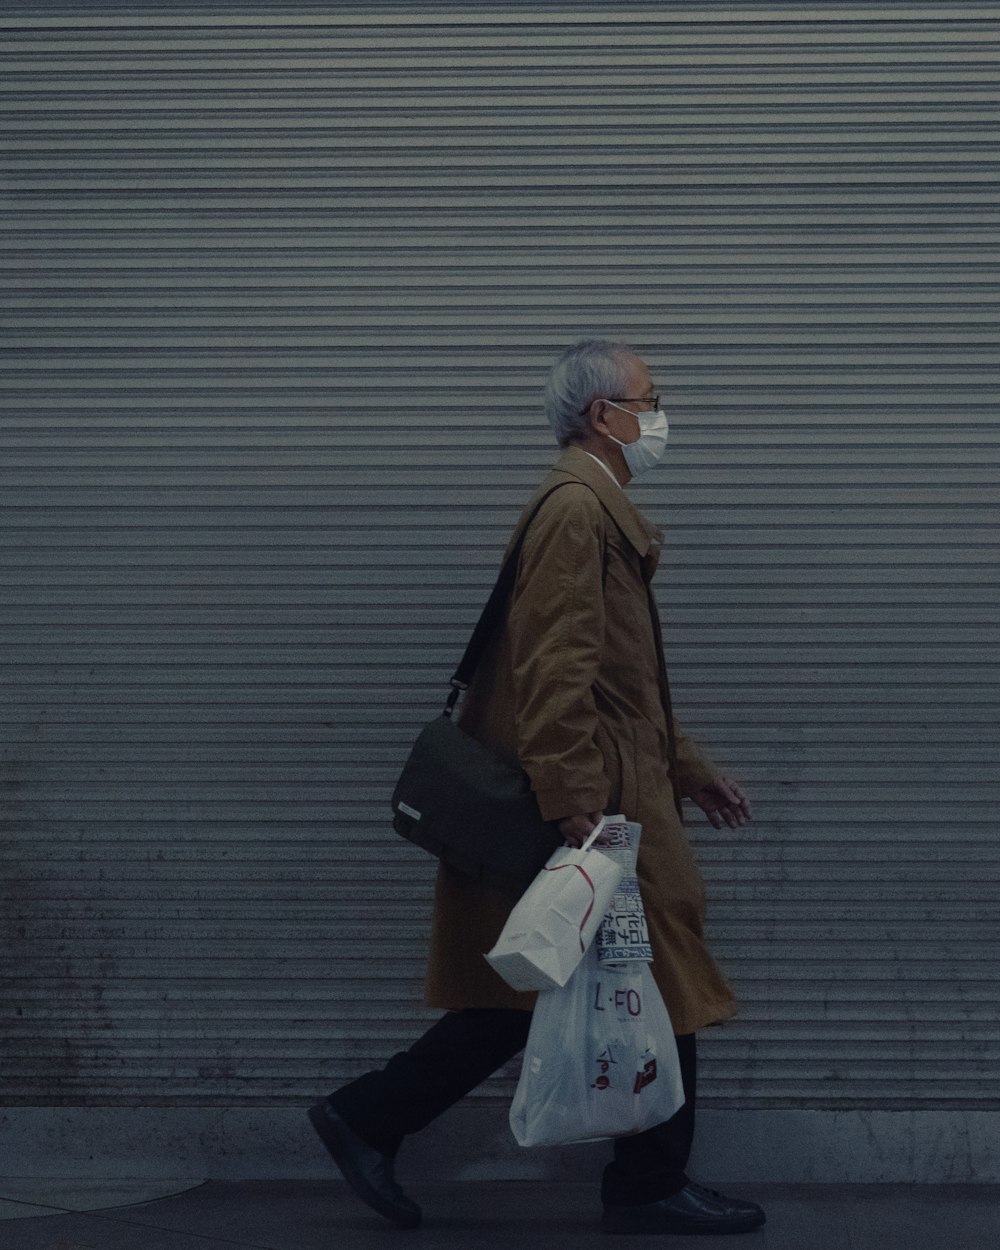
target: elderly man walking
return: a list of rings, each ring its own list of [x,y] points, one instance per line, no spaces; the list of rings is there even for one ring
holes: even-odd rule
[[[568,844],[580,845],[604,812],[622,812],[643,825],[638,872],[653,952],[652,970],[677,1035],[686,1102],[671,1119],[643,1133],[616,1139],[602,1182],[603,1228],[609,1232],[667,1234],[743,1232],[765,1222],[761,1208],[694,1184],[685,1173],[694,1131],[697,1030],[733,1015],[734,997],[704,944],[704,889],[682,825],[681,797],[691,797],[716,828],[738,828],[751,818],[749,803],[680,730],[672,715],[657,616],[648,587],[659,557],[660,534],[631,503],[623,488],[662,460],[669,427],[646,363],[625,344],[593,339],[579,342],[558,357],[545,389],[547,414],[563,454],[541,485],[536,499],[549,492],[527,528],[504,625],[480,663],[464,704],[461,727],[524,767],[544,818],[556,823]],[[437,883],[426,1001],[447,1013],[409,1049],[312,1107],[309,1118],[349,1183],[367,1204],[399,1226],[416,1227],[422,1214],[394,1179],[393,1160],[404,1137],[424,1127],[524,1048],[534,996],[515,992],[489,966],[482,955],[493,946],[517,896],[482,885],[441,864]],[[531,501],[510,542],[516,543],[535,507]]]

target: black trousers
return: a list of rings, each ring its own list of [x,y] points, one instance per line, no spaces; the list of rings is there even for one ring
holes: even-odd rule
[[[394,1155],[405,1136],[418,1132],[516,1055],[526,1045],[531,1012],[505,1009],[468,1009],[445,1014],[410,1048],[393,1056],[383,1069],[370,1072],[331,1094],[329,1102],[360,1138],[382,1153]],[[677,1036],[685,1102],[672,1118],[642,1133],[614,1140],[614,1159],[605,1169],[601,1196],[606,1205],[630,1205],[651,1202],[676,1194],[687,1182],[685,1171],[693,1139],[696,1080],[696,1034]]]

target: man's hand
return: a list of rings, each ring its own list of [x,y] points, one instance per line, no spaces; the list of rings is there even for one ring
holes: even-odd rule
[[[714,828],[721,829],[724,821],[731,829],[746,825],[753,817],[748,799],[734,782],[724,777],[719,777],[704,786],[690,797],[704,812]]]
[[[565,818],[558,822],[558,829],[564,839],[566,845],[579,848],[590,835],[601,818],[602,813],[598,811]],[[598,838],[595,845],[606,844],[607,840],[606,834],[602,833]]]

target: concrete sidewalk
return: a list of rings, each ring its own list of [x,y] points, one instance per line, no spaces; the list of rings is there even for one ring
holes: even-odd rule
[[[604,1235],[599,1228],[599,1198],[594,1184],[573,1182],[468,1182],[408,1185],[408,1190],[424,1209],[424,1225],[416,1231],[403,1231],[384,1223],[357,1200],[341,1181],[209,1181],[156,1200],[90,1210],[104,1199],[127,1199],[129,1187],[22,1181],[0,1182],[0,1250],[380,1250],[408,1245],[447,1250],[586,1250],[590,1247],[619,1250],[665,1244],[678,1247],[746,1246],[747,1250],[995,1250],[1000,1244],[1000,1186],[810,1185],[726,1186],[730,1193],[762,1202],[768,1214],[768,1225],[753,1233],[730,1237],[628,1237]]]

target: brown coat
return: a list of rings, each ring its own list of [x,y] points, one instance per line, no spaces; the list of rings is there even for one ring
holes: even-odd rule
[[[642,824],[638,875],[654,954],[652,968],[677,1033],[689,1033],[734,1014],[734,998],[703,943],[704,888],[684,831],[668,766],[672,751],[660,690],[656,635],[649,611],[647,586],[659,559],[659,536],[600,465],[579,448],[567,449],[538,492],[563,484],[545,500],[527,532],[505,627],[480,663],[462,713],[463,728],[520,763],[529,775],[544,818],[553,820],[587,811],[621,812]],[[534,995],[513,992],[482,958],[497,938],[517,895],[482,887],[444,865],[439,868],[427,989],[427,1004],[437,1007],[532,1007]],[[679,792],[692,793],[718,774],[715,768],[673,724]],[[511,543],[524,527],[523,515]]]

